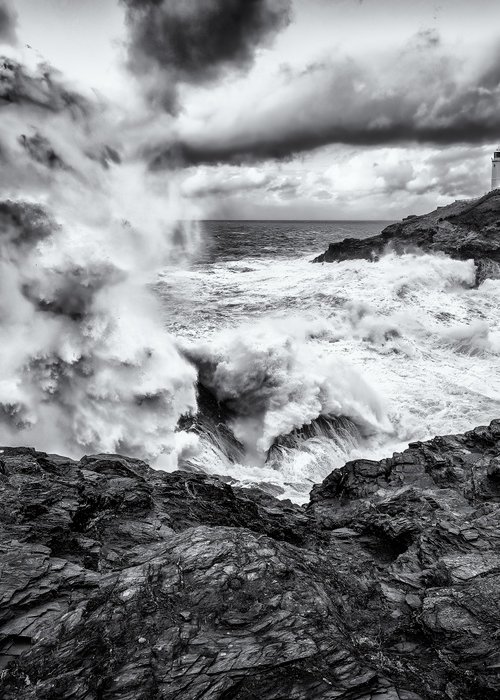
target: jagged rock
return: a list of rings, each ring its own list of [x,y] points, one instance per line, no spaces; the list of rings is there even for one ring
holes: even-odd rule
[[[500,277],[500,190],[493,190],[477,200],[467,201],[457,201],[447,207],[441,207],[426,215],[407,217],[400,222],[388,226],[379,235],[363,239],[348,238],[330,245],[326,252],[315,258],[312,262],[333,262],[359,258],[372,260],[391,250],[397,253],[412,252],[416,250],[447,254],[454,258],[464,260],[473,259],[477,265],[476,284],[480,284],[487,277]]]
[[[413,444],[403,453],[381,461],[357,460],[334,472],[313,490],[310,503],[305,509],[254,490],[233,488],[214,476],[181,472],[170,474],[150,469],[144,462],[115,455],[94,455],[75,461],[23,448],[4,448],[0,454],[0,642],[2,665],[0,696],[7,700],[110,699],[313,700],[478,700],[500,698],[500,608],[500,420],[467,433]]]

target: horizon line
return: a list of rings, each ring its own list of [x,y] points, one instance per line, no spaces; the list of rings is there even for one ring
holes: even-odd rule
[[[366,222],[373,223],[394,221],[398,221],[400,219],[295,219],[291,218],[287,219],[239,219],[231,218],[227,219],[216,218],[212,219],[198,219],[197,221],[201,223],[212,222],[231,222],[229,221],[238,222],[295,222],[299,223],[303,222],[306,223],[310,222],[327,223],[347,223]]]

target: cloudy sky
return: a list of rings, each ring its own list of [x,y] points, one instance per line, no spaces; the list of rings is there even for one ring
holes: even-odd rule
[[[153,124],[145,155],[156,171],[182,168],[182,193],[208,218],[389,219],[426,211],[456,198],[477,196],[489,188],[491,150],[500,142],[500,5],[497,0],[197,0],[17,0],[9,6],[0,0],[0,39],[26,61],[48,60],[81,89],[91,89],[133,111],[146,104]]]

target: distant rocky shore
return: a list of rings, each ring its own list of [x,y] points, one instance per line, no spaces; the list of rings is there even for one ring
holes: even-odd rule
[[[493,700],[500,695],[500,420],[490,426],[410,445],[406,451],[381,461],[356,460],[333,472],[313,490],[307,508],[280,501],[256,489],[232,488],[218,478],[202,474],[156,472],[141,461],[114,455],[95,455],[76,461],[23,448],[3,448],[0,454],[0,551],[1,657],[0,696],[5,700],[162,699],[259,700]]]
[[[388,226],[379,235],[361,240],[350,238],[331,244],[325,252],[314,259],[313,262],[335,262],[352,259],[375,259],[382,254],[391,250],[399,253],[410,252],[417,250],[428,252],[440,252],[461,260],[473,259],[476,265],[476,285],[490,277],[500,278],[500,190],[496,189],[476,200],[458,201],[423,216],[410,216],[397,223]]]

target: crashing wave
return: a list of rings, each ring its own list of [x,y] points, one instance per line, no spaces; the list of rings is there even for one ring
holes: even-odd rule
[[[315,423],[319,418],[350,420],[363,436],[392,429],[382,401],[373,388],[347,363],[334,358],[319,344],[314,342],[314,335],[306,322],[288,319],[281,323],[277,321],[260,323],[229,330],[218,335],[215,344],[185,344],[182,351],[198,367],[200,383],[210,391],[226,412],[226,419],[235,438],[244,448],[246,463],[265,464],[269,451],[279,438],[286,435],[298,435],[297,431],[314,430],[305,426],[325,427],[323,422]]]
[[[275,464],[283,461],[291,450],[301,450],[308,441],[325,439],[342,448],[347,453],[362,443],[363,435],[358,425],[345,416],[336,417],[320,416],[311,422],[293,430],[287,434],[278,436],[269,449],[266,458],[267,463]]]
[[[88,451],[121,452],[175,465],[177,451],[189,448],[184,435],[174,433],[179,416],[195,408],[195,369],[181,356],[171,335],[163,328],[161,306],[149,286],[165,263],[177,261],[191,249],[196,238],[196,226],[187,223],[175,191],[175,177],[170,173],[168,182],[154,177],[134,154],[132,127],[123,136],[120,121],[110,107],[72,93],[45,66],[32,74],[14,61],[4,60],[0,66],[0,107],[2,111],[2,132],[0,136],[0,282],[0,442],[11,444],[36,444],[37,448],[79,456]]]
[[[475,356],[489,354],[496,354],[500,353],[500,334],[492,334],[487,323],[483,321],[478,321],[469,325],[460,325],[445,329],[441,332],[443,343],[459,353]]]
[[[259,464],[255,460],[255,454],[247,451],[246,447],[237,439],[231,427],[234,423],[235,415],[224,402],[219,402],[210,390],[198,383],[198,408],[196,413],[182,417],[177,428],[184,435],[192,438],[193,449],[182,454],[179,459],[179,468],[183,470],[216,474],[234,485],[259,489],[276,496],[286,496],[297,502],[302,502],[306,499],[311,484],[362,451],[369,444],[360,428],[350,418],[321,416],[286,434],[277,436]]]
[[[215,454],[219,454],[219,459],[225,460],[229,463],[235,464],[244,461],[245,455],[244,447],[235,437],[230,427],[232,415],[225,406],[217,401],[216,397],[202,384],[198,383],[197,388],[197,409],[195,413],[181,417],[178,424],[177,429],[197,436],[200,442],[210,446]],[[198,454],[202,448],[198,442],[198,448],[193,455],[184,455],[182,462],[183,469],[193,469],[201,472],[204,468],[191,459]]]

